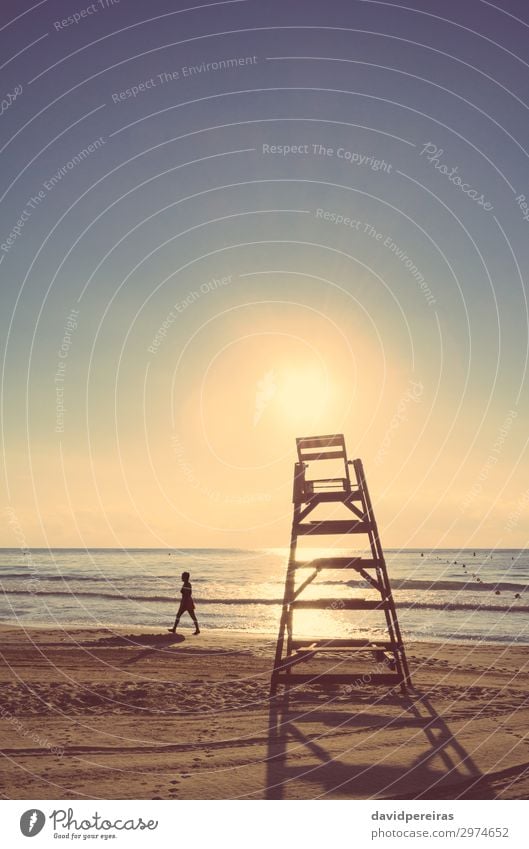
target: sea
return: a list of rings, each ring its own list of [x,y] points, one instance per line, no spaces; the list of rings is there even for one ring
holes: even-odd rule
[[[277,633],[283,595],[288,551],[280,549],[194,549],[0,549],[0,623],[24,626],[111,628],[120,626],[165,628],[171,625],[180,596],[181,572],[190,571],[197,613],[202,629],[220,629],[268,635],[273,639]],[[529,549],[467,549],[405,550],[389,549],[384,553],[404,640],[529,644]],[[354,570],[322,570],[303,593],[303,597],[329,600],[326,609],[295,612],[296,636],[380,638],[385,632],[384,616],[381,612],[340,610],[340,598],[376,598],[376,592]],[[366,553],[343,549],[332,554],[346,556]],[[299,582],[313,573],[309,568],[299,571]],[[320,557],[329,552],[314,550],[302,556]],[[186,613],[181,623],[183,630],[193,626]]]

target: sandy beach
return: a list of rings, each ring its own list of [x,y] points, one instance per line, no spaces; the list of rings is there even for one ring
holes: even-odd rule
[[[262,636],[213,631],[194,638],[188,628],[175,636],[139,628],[118,631],[103,629],[22,629],[2,627],[0,787],[3,798],[71,799],[380,798],[529,798],[529,690],[527,647],[415,643],[407,647],[415,691],[406,696],[369,683],[370,661],[328,656],[304,665],[303,671],[315,671],[315,684],[292,693],[288,706],[282,698],[272,710],[267,696],[275,639]],[[355,668],[355,686],[324,691],[316,677],[330,666],[337,672]]]

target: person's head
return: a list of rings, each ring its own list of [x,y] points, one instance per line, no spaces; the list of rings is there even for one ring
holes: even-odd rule
[[[189,581],[190,577],[190,573],[188,572],[183,572],[181,576],[182,581],[185,582]]]

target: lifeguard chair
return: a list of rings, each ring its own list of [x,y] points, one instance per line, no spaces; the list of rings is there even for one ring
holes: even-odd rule
[[[342,494],[351,494],[351,484],[345,442],[343,435],[322,436],[324,437],[300,438],[296,440],[298,461],[295,465],[293,503],[308,503],[316,496],[321,496],[320,501],[342,500]],[[339,464],[343,463],[343,476],[315,479],[307,479],[306,474],[310,464],[316,460],[339,461]],[[338,498],[333,498],[334,494],[338,494]]]
[[[296,684],[332,684],[351,683],[359,674],[352,672],[323,674],[292,672],[295,667],[322,652],[342,652],[346,654],[372,654],[385,671],[369,674],[369,683],[398,684],[404,693],[410,682],[410,675],[381,543],[361,460],[348,460],[344,437],[341,433],[322,436],[298,438],[296,442],[298,458],[294,470],[292,530],[283,604],[271,683],[271,696],[276,695],[279,684],[290,687]],[[376,610],[384,613],[388,638],[384,640],[352,639],[294,639],[294,617],[296,612],[308,609],[364,611]],[[364,578],[379,593],[380,599],[341,598],[337,599],[300,599],[302,592],[320,574],[321,570],[353,571]],[[309,560],[297,560],[298,536],[318,534],[341,537],[351,534],[367,534],[371,557],[328,557]],[[342,503],[352,515],[345,519],[328,518],[306,521],[318,506],[329,502]],[[296,579],[299,570],[313,569],[310,575],[296,587]],[[311,476],[315,468],[318,476]]]

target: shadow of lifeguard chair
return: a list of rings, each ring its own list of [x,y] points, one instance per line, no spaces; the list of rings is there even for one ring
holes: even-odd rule
[[[271,696],[276,696],[280,683],[288,690],[295,685],[311,684],[328,685],[353,683],[359,672],[301,673],[292,669],[324,652],[343,653],[347,655],[372,654],[384,670],[369,674],[369,684],[398,685],[404,693],[411,680],[382,547],[361,460],[348,460],[344,437],[341,433],[322,436],[298,438],[296,442],[298,458],[294,469],[292,530],[283,604],[271,683]],[[378,611],[385,616],[387,640],[358,639],[295,639],[294,634],[294,615],[301,610],[338,610],[345,611]],[[301,594],[323,570],[335,570],[348,577],[351,570],[366,580],[379,594],[379,598],[300,599]],[[343,548],[343,537],[350,534],[367,535],[371,557],[325,557],[307,561],[297,559],[298,537],[303,536],[325,535],[339,537]],[[308,518],[317,507],[341,503],[351,514],[345,519],[328,518],[318,519]],[[314,467],[328,469],[329,461],[333,466],[334,475],[318,477],[310,476]],[[300,584],[296,585],[297,572],[309,569],[313,570]]]

